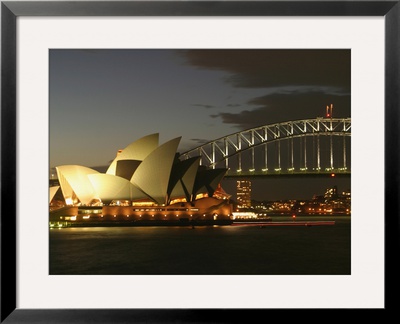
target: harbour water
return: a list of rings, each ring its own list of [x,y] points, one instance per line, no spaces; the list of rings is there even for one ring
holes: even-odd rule
[[[281,221],[326,220],[334,221],[334,225],[318,226],[235,226],[161,227],[152,226],[142,227],[89,227],[50,229],[49,238],[49,274],[54,275],[230,275],[351,275],[351,223],[350,216],[328,216],[314,217],[298,217],[294,220],[289,217],[277,217],[272,220]]]

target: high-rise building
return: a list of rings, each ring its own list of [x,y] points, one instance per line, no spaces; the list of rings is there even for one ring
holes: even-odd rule
[[[238,180],[237,183],[236,193],[237,197],[237,207],[240,208],[250,208],[251,206],[251,181],[249,180]]]
[[[338,193],[337,186],[334,186],[331,188],[326,189],[326,193],[325,191],[324,197],[326,200],[337,199],[338,195]]]

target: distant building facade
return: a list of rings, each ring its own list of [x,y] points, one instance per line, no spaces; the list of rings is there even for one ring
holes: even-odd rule
[[[249,180],[238,180],[237,183],[236,188],[237,208],[239,209],[243,209],[250,208],[251,206],[251,181]]]

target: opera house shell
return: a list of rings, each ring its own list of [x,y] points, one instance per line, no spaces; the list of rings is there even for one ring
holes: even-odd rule
[[[175,138],[159,146],[159,134],[155,133],[144,137],[132,143],[119,152],[109,166],[106,172],[102,173],[91,168],[77,165],[67,165],[57,166],[56,170],[59,184],[65,204],[64,213],[69,209],[69,216],[77,216],[78,213],[91,215],[96,211],[99,217],[111,216],[116,217],[132,217],[129,219],[198,219],[202,218],[215,219],[228,219],[233,211],[228,196],[220,187],[220,183],[226,173],[227,169],[208,169],[200,165],[200,157],[195,157],[180,161],[177,150],[181,137]],[[58,188],[50,187],[50,202],[56,194]]]

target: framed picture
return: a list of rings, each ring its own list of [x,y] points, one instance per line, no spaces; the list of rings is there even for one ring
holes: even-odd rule
[[[393,309],[392,289],[399,281],[393,271],[398,251],[398,200],[399,40],[399,2],[395,1],[125,1],[72,2],[66,1],[2,1],[1,10],[2,101],[1,106],[1,320],[8,323],[35,322],[169,322],[234,322],[239,315],[254,318],[265,315],[266,311],[309,309]],[[193,88],[202,88],[210,99],[215,95],[200,83],[201,74],[216,74],[226,82],[253,91],[245,100],[255,105],[266,105],[266,93],[256,89],[268,87],[270,97],[288,93],[300,106],[314,101],[301,101],[301,94],[326,93],[341,103],[338,108],[329,102],[321,108],[323,117],[308,119],[303,124],[322,123],[328,117],[332,126],[336,112],[350,113],[353,120],[351,145],[345,141],[345,130],[339,134],[343,144],[340,169],[333,167],[333,152],[323,167],[331,177],[344,173],[351,162],[351,243],[351,253],[346,253],[346,270],[319,266],[320,272],[302,271],[300,263],[289,261],[297,270],[274,273],[264,272],[261,260],[243,271],[164,271],[160,269],[152,273],[112,268],[110,273],[98,271],[95,264],[87,272],[54,265],[58,253],[64,249],[78,250],[79,240],[76,234],[56,252],[49,227],[48,210],[48,170],[60,164],[52,161],[52,154],[66,142],[73,147],[89,145],[82,138],[96,133],[88,127],[96,119],[84,115],[79,107],[90,97],[104,98],[90,104],[100,106],[108,97],[83,84],[96,83],[96,75],[118,78],[116,74],[100,74],[106,62],[113,62],[113,70],[143,74],[135,87],[145,92],[156,86],[155,80],[166,76],[158,91],[167,93],[166,84],[193,81]],[[209,116],[203,123],[218,119],[229,125],[248,125],[249,134],[260,134],[248,120],[264,114],[266,110],[237,108],[236,115],[222,112],[210,113],[211,102],[191,100],[190,104]],[[139,115],[138,106],[142,99],[131,97],[133,118],[156,121],[155,114],[165,115],[162,120],[176,131],[173,121],[178,120],[187,127],[192,122],[171,107],[151,113],[149,108]],[[316,61],[333,51],[337,65],[329,55],[329,70],[322,63],[314,70],[305,64],[295,79],[290,75],[291,65],[285,65],[286,74],[278,76],[278,59],[290,53],[285,62],[294,62],[304,54],[303,62]],[[102,150],[116,128],[106,123],[97,127],[99,144],[91,149]],[[129,106],[119,91],[130,92],[127,83],[111,89],[114,80],[104,88],[114,99],[109,102]],[[162,63],[167,59],[176,62],[183,58],[198,70],[182,81],[178,78],[188,71]],[[273,71],[270,80],[260,73],[247,73],[244,56],[261,67],[256,71]],[[335,87],[298,81],[318,74],[318,80],[340,79]],[[134,185],[156,202],[161,199],[153,189],[146,189],[139,176]],[[104,252],[96,256],[95,263],[109,264],[112,257]],[[306,168],[306,142],[300,142],[301,167]],[[234,87],[228,91],[215,83],[214,89],[226,93],[226,97],[239,96]],[[183,222],[193,216],[176,209],[172,216]],[[205,249],[190,249],[208,260],[215,260]],[[265,70],[254,52],[272,60]],[[303,118],[293,106],[285,120]],[[128,217],[142,217],[142,207],[137,207]],[[125,62],[127,54],[137,65],[130,70]],[[81,70],[90,70],[91,80],[82,80]],[[291,225],[301,208],[290,209]],[[341,242],[331,243],[326,251],[337,251]],[[68,198],[84,201],[83,195],[76,192]],[[220,72],[235,69],[234,79]],[[210,222],[220,222],[218,213],[212,213]],[[68,174],[70,169],[58,168],[58,175]],[[236,171],[242,173],[242,161],[237,160]],[[280,128],[272,113],[270,124]],[[119,113],[115,108],[107,118],[112,119]],[[139,167],[131,163],[118,171]],[[119,116],[122,135],[125,120]],[[265,128],[265,133],[278,134],[271,128]],[[64,223],[50,219],[50,226]],[[281,172],[279,155],[279,165],[274,165],[275,172]],[[318,145],[318,165],[312,167],[321,170]],[[237,138],[249,136],[232,131]],[[232,112],[235,102],[226,101]],[[200,147],[210,162],[216,162]],[[78,263],[82,256],[67,261]],[[149,213],[148,217],[168,217]],[[145,68],[143,57],[152,68]],[[210,133],[208,140],[219,137]],[[346,121],[339,121],[346,131]],[[195,98],[196,91],[186,93]],[[204,82],[217,82],[207,77]],[[306,185],[298,190],[306,193]],[[155,166],[154,158],[147,165]],[[235,140],[227,137],[233,147]],[[225,265],[230,263],[226,254]],[[53,118],[62,111],[64,115]]]

